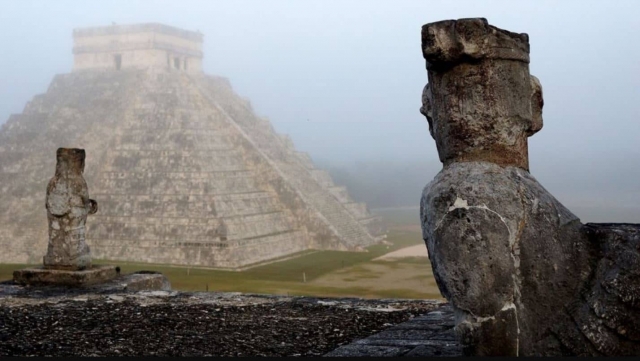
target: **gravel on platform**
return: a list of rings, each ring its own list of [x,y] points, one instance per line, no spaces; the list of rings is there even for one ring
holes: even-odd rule
[[[148,293],[42,298],[37,299],[4,297],[0,299],[0,356],[110,356],[114,355],[153,356],[319,356],[337,348],[428,312],[440,305],[437,301],[338,299],[326,299],[229,294],[162,292],[157,291]]]

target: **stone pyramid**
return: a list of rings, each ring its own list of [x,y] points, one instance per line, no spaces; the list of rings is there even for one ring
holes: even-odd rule
[[[44,192],[55,168],[55,152],[58,147],[85,148],[87,153],[85,176],[91,197],[98,201],[99,211],[88,221],[87,237],[94,258],[103,259],[237,269],[311,249],[358,250],[382,240],[384,231],[378,218],[371,215],[365,205],[352,201],[344,187],[336,186],[327,172],[315,168],[307,154],[296,151],[288,137],[276,133],[268,121],[255,115],[249,103],[235,94],[226,79],[207,75],[200,71],[202,35],[158,24],[81,29],[74,32],[74,72],[55,76],[46,93],[35,97],[26,106],[22,114],[12,115],[0,131],[0,263],[41,262],[47,238]]]

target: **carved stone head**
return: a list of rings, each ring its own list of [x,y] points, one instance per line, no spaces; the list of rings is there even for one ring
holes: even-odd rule
[[[56,175],[69,174],[82,174],[84,170],[85,160],[86,154],[84,149],[72,148],[58,148],[56,154],[57,161],[56,164]]]
[[[440,159],[446,165],[462,161],[488,161],[504,166],[515,166],[528,170],[528,159],[527,138],[542,129],[542,89],[539,80],[529,74],[529,48],[528,35],[509,32],[489,25],[485,18],[449,20],[426,24],[422,29],[422,48],[428,72],[429,82],[423,91],[421,113],[427,118],[431,135],[435,139]]]

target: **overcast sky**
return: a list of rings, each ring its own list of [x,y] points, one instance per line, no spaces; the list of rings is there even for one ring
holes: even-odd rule
[[[529,34],[531,46],[531,73],[539,77],[545,90],[544,128],[530,140],[531,173],[562,200],[633,205],[640,203],[640,121],[640,19],[640,1],[455,1],[291,0],[219,1],[155,0],[63,1],[0,0],[0,124],[12,113],[19,113],[33,95],[45,92],[54,74],[69,72],[72,66],[72,28],[146,22],[158,22],[204,33],[204,72],[229,78],[236,92],[250,100],[257,114],[268,117],[279,132],[289,134],[299,150],[309,152],[313,159],[348,165],[353,162],[383,160],[425,166],[424,184],[431,180],[440,167],[434,142],[429,135],[426,121],[419,113],[421,92],[427,78],[420,47],[420,26],[433,21],[466,17],[486,17],[493,26]]]

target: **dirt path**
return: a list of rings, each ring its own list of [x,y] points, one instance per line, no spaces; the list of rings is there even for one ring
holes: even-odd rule
[[[403,248],[393,252],[384,255],[373,260],[375,261],[384,260],[393,260],[401,258],[414,257],[428,257],[428,252],[426,246],[423,244],[419,244],[414,246]]]
[[[431,265],[426,258],[422,258],[424,262],[409,261],[405,262],[401,259],[391,259],[363,263],[326,274],[312,281],[311,284],[315,286],[348,289],[358,289],[360,293],[369,290],[378,294],[388,294],[388,297],[409,298],[440,299],[441,295],[432,273]]]

